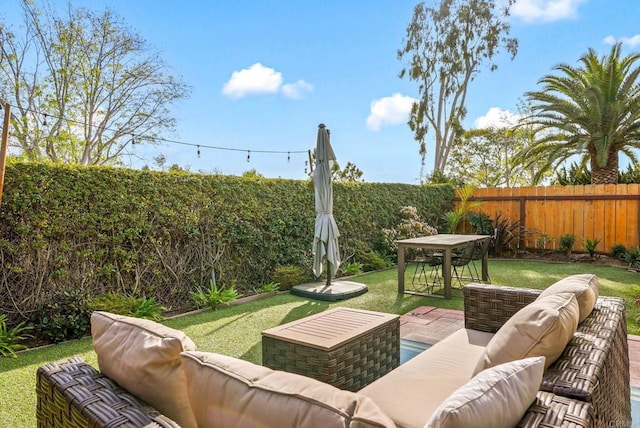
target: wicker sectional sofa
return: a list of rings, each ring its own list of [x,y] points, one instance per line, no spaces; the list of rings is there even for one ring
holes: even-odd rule
[[[190,350],[189,340],[182,339],[177,359],[186,373],[187,392],[195,417],[195,426],[278,426],[361,427],[426,426],[428,416],[420,414],[418,405],[411,401],[442,392],[447,379],[428,384],[416,382],[412,390],[394,389],[420,378],[425,370],[434,370],[438,364],[454,361],[459,340],[478,337],[487,342],[516,312],[538,299],[540,291],[517,288],[472,284],[464,287],[465,327],[455,337],[446,339],[356,393],[343,391],[318,381],[294,374],[276,371],[234,358]],[[631,425],[629,370],[624,300],[599,296],[591,313],[579,325],[558,359],[545,370],[534,400],[517,425],[525,427],[606,427]],[[113,343],[102,342],[93,337],[102,373],[77,358],[44,365],[37,371],[37,418],[39,427],[174,427],[192,424],[192,418],[187,424],[179,425],[167,416],[168,411],[158,412],[158,401],[127,385],[139,385],[130,373],[117,383],[108,375],[118,365],[115,357],[101,358],[101,344],[113,347]],[[163,325],[159,342],[132,339],[131,330],[126,333],[128,342],[125,351],[139,342],[158,343],[166,350],[166,340],[171,334]],[[128,320],[103,314],[105,319],[119,325]],[[482,350],[473,345],[470,355],[476,359]],[[145,334],[156,328],[148,322],[142,326]]]

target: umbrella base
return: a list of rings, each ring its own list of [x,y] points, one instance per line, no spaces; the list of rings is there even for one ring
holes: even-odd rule
[[[291,294],[312,299],[327,301],[334,301],[348,299],[365,293],[369,290],[365,284],[349,281],[334,280],[329,287],[323,282],[307,283],[294,286],[290,289]]]

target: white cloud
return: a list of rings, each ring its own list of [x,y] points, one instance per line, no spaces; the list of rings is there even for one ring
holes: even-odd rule
[[[304,97],[304,93],[313,91],[313,85],[308,83],[303,80],[299,80],[296,82],[282,85],[281,90],[282,95],[287,98],[296,99],[300,99]]]
[[[283,84],[282,73],[272,68],[264,66],[260,63],[255,63],[249,67],[232,73],[231,78],[224,85],[222,91],[223,94],[233,98],[240,98],[252,95],[259,95],[274,94],[280,92],[285,98],[298,99],[302,99],[305,93],[313,91],[313,85],[303,80],[299,80],[294,83],[289,83]]]
[[[620,37],[618,40],[611,35],[604,38],[603,42],[610,45],[613,45],[618,42],[622,42],[624,46],[630,47],[634,47],[640,45],[640,34],[637,34],[631,37]]]
[[[517,0],[511,8],[511,15],[519,17],[526,22],[549,22],[574,18],[577,16],[577,12],[578,6],[587,0]]]
[[[503,110],[497,107],[491,107],[485,116],[480,117],[475,120],[475,127],[479,129],[494,128],[508,128],[517,125],[523,117],[522,115],[515,114],[508,110]]]
[[[383,125],[392,125],[406,122],[409,118],[409,115],[413,104],[416,100],[411,97],[397,93],[389,97],[384,97],[371,102],[370,114],[366,120],[367,127],[371,130],[378,132]]]
[[[257,62],[248,68],[233,72],[229,81],[225,83],[222,93],[234,98],[240,98],[249,95],[277,93],[282,83],[282,74],[269,67],[266,67]]]

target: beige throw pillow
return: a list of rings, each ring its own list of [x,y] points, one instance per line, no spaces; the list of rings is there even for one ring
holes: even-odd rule
[[[199,427],[215,428],[240,427],[306,428],[349,427],[355,428],[376,427],[395,427],[393,421],[381,411],[371,399],[360,394],[339,389],[314,379],[281,371],[276,371],[242,360],[218,354],[199,352],[184,352],[182,356],[183,366],[187,377],[188,395]]]
[[[152,321],[97,311],[91,315],[91,326],[94,348],[97,354],[99,367],[102,372],[128,391],[151,405],[163,414],[172,419],[184,428],[197,428],[187,395],[186,378],[181,365],[180,352],[187,350],[196,350],[195,344],[184,333]]]
[[[575,296],[571,293],[559,293],[537,300],[524,307],[514,314],[496,333],[487,345],[474,370],[474,375],[485,369],[503,363],[530,357],[542,356],[546,357],[545,370],[559,357],[577,329],[579,309]]]
[[[568,292],[573,293],[576,297],[580,309],[579,322],[580,323],[589,316],[594,307],[599,295],[599,281],[596,275],[592,274],[579,274],[569,276],[558,281],[546,289],[539,295],[538,299],[542,299],[550,295],[559,293]]]
[[[483,371],[457,390],[442,403],[428,421],[426,428],[452,428],[467,427],[482,428],[509,427],[516,426],[533,402],[540,387],[544,370],[544,357],[534,357],[499,365]]]

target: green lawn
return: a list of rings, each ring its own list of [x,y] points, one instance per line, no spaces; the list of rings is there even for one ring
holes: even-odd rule
[[[461,292],[455,291],[451,300],[397,294],[397,274],[395,268],[359,276],[354,280],[369,285],[369,292],[350,300],[333,303],[313,301],[285,294],[215,311],[207,311],[167,321],[166,325],[183,331],[192,338],[200,350],[222,353],[257,363],[261,363],[261,331],[274,326],[320,312],[332,306],[344,306],[392,313],[403,314],[419,306],[428,305],[462,310],[463,305]],[[634,321],[635,317],[640,311],[634,304],[635,299],[640,296],[640,274],[629,272],[624,269],[580,264],[559,264],[513,260],[489,260],[489,271],[494,284],[536,288],[543,288],[568,275],[579,273],[594,273],[600,278],[600,295],[624,297],[627,302],[628,329],[630,334],[640,334],[640,329]],[[91,347],[91,340],[88,338],[22,353],[17,359],[0,358],[0,419],[2,426],[23,427],[35,427],[35,374],[37,367],[45,363],[79,355],[91,364],[96,365],[96,357]],[[408,284],[414,271],[411,267],[406,273]]]

